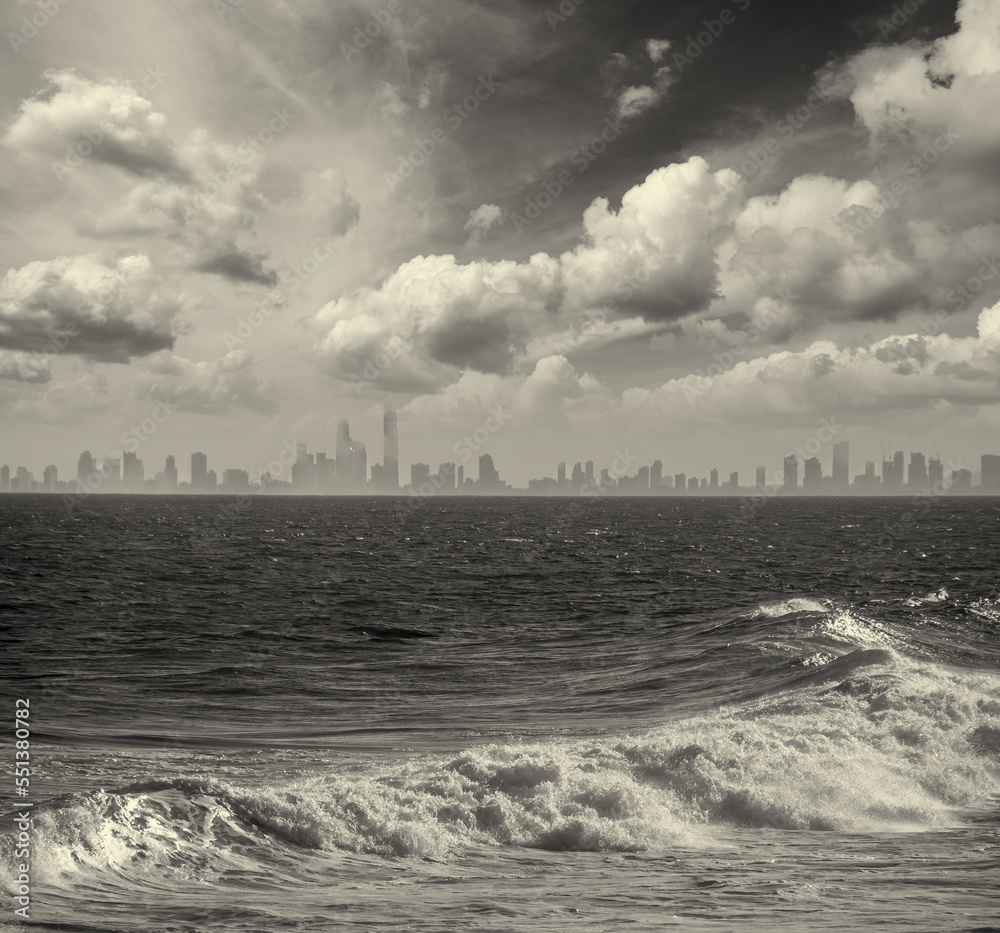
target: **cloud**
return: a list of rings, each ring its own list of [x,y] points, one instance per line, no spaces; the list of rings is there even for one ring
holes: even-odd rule
[[[467,249],[477,248],[485,234],[494,227],[502,224],[504,220],[504,212],[500,207],[494,204],[483,204],[470,212],[468,220],[463,229],[469,233],[469,238],[465,245]]]
[[[652,38],[645,41],[645,46],[648,56],[654,64],[660,62],[671,46],[670,42],[666,40]]]
[[[264,268],[265,255],[252,253],[240,249],[233,244],[224,244],[216,254],[200,261],[193,268],[197,271],[217,274],[234,281],[269,286],[277,284],[278,278],[275,272]]]
[[[49,85],[40,94],[22,102],[17,115],[3,137],[4,144],[26,157],[40,157],[74,165],[83,157],[92,162],[111,165],[139,177],[160,176],[182,177],[185,173],[179,163],[169,133],[166,118],[127,81],[92,82],[68,69],[45,72]]]
[[[49,382],[51,378],[48,361],[44,355],[0,350],[0,379],[17,380],[29,383],[42,383]]]
[[[91,371],[70,382],[48,382],[39,393],[22,394],[14,398],[8,394],[6,399],[0,382],[0,402],[6,401],[4,414],[9,420],[38,423],[74,425],[85,419],[106,416],[108,408],[108,390],[107,379],[102,373]]]
[[[616,117],[621,120],[628,120],[636,117],[659,104],[661,99],[660,93],[652,87],[646,86],[629,86],[619,93],[616,105]]]
[[[809,423],[824,414],[855,421],[892,412],[924,412],[976,408],[1000,403],[1000,304],[981,312],[976,336],[964,338],[910,334],[888,336],[864,348],[841,347],[831,341],[818,341],[799,352],[783,351],[737,364],[730,369],[712,374],[692,374],[670,381],[654,391],[632,390],[647,417],[660,424],[762,424]]]
[[[115,260],[95,254],[32,262],[18,269],[9,270],[0,284],[0,348],[40,352],[50,342],[63,347],[62,352],[104,362],[128,362],[133,356],[143,356],[173,346],[180,320],[189,300],[152,271],[147,256],[137,255]]]
[[[363,377],[367,365],[392,345],[401,348],[385,377],[396,387],[425,387],[453,379],[462,368],[498,374],[510,371],[536,333],[551,326],[560,293],[560,263],[543,253],[525,262],[477,262],[460,266],[452,255],[417,257],[397,269],[379,288],[364,288],[322,307],[313,322],[323,333],[315,349],[324,366],[339,378]]]
[[[278,409],[274,388],[269,381],[260,379],[254,371],[253,357],[244,350],[234,350],[218,360],[198,362],[164,353],[151,359],[150,371],[138,378],[139,387],[151,398],[166,399],[185,412],[214,415],[226,415],[239,408],[262,414],[274,414]]]

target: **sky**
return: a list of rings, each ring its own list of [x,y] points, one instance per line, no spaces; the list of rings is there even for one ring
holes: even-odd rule
[[[104,458],[130,441],[152,475],[172,453],[185,478],[192,450],[207,452],[210,467],[258,470],[296,441],[330,454],[341,418],[380,462],[383,405],[398,408],[402,466],[492,455],[502,478],[519,486],[581,459],[606,468],[621,454],[688,475],[776,468],[792,449],[818,455],[829,472],[831,442],[851,441],[853,474],[895,449],[920,450],[969,467],[1000,444],[1000,4],[989,1],[822,4],[735,2],[340,0],[12,0],[0,9],[0,268],[0,462],[72,476],[80,450]]]

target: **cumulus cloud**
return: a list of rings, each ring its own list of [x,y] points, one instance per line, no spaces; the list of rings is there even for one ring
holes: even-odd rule
[[[504,211],[496,204],[482,204],[471,212],[463,229],[469,233],[469,238],[465,246],[470,249],[478,246],[485,235],[493,228],[502,224],[504,220]]]
[[[44,383],[50,381],[51,377],[48,361],[44,355],[9,351],[0,351],[0,379],[17,380],[29,383]]]
[[[656,390],[633,390],[645,414],[658,421],[677,425],[687,423],[806,423],[824,413],[857,420],[887,412],[968,409],[1000,403],[1000,304],[980,312],[977,335],[965,338],[922,334],[893,335],[861,348],[841,347],[831,341],[818,341],[799,352],[783,351],[740,363],[723,372],[693,374],[668,382]]]
[[[220,359],[198,362],[165,353],[152,358],[149,372],[138,378],[140,388],[153,398],[168,399],[182,411],[201,414],[220,415],[228,414],[238,407],[262,414],[274,414],[278,409],[274,388],[268,380],[262,379],[256,374],[253,357],[244,350],[233,350]]]
[[[48,87],[38,95],[23,101],[14,120],[3,137],[6,146],[27,157],[51,159],[55,162],[76,165],[83,157],[93,162],[111,165],[137,176],[165,175],[182,177],[185,173],[178,162],[165,117],[127,81],[92,82],[67,69],[45,72]]]
[[[339,377],[362,376],[368,364],[393,345],[402,348],[386,377],[398,388],[425,387],[453,379],[459,370],[470,369],[486,373],[508,373],[537,331],[553,326],[560,290],[559,262],[542,253],[526,262],[481,262],[459,265],[453,256],[416,257],[399,268],[377,289],[365,288],[322,307],[313,321],[325,333],[315,348],[324,364]]]
[[[659,63],[671,46],[670,41],[653,38],[646,40],[645,47],[648,55],[653,63]]]
[[[619,93],[616,105],[616,117],[621,120],[633,119],[660,103],[661,97],[660,92],[649,86],[629,86]]]
[[[9,270],[0,283],[0,348],[40,352],[50,343],[63,347],[62,352],[104,362],[128,362],[132,357],[147,355],[172,346],[188,300],[151,269],[148,257],[137,255],[115,260],[95,254],[32,262],[18,269]]]

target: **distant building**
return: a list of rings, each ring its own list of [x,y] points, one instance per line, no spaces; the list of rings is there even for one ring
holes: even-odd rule
[[[945,487],[944,478],[944,468],[940,458],[932,457],[928,463],[928,485],[931,490],[938,493],[944,491]]]
[[[76,479],[82,484],[87,485],[89,477],[97,471],[97,466],[94,459],[89,450],[84,450],[81,454],[78,462]]]
[[[907,485],[911,491],[918,492],[928,488],[928,472],[926,458],[922,453],[916,452],[911,452]]]
[[[650,468],[645,466],[644,466],[639,469],[637,477],[637,492],[644,494],[648,492],[650,488]]]
[[[399,491],[398,414],[393,409],[386,409],[383,418],[383,480],[382,491],[390,495]]]
[[[663,484],[662,462],[659,460],[655,460],[650,469],[650,488],[655,491],[660,490]],[[592,482],[593,477],[592,469],[588,475],[588,481]],[[588,461],[588,468],[592,467],[592,463]]]
[[[996,493],[1000,493],[1000,455],[990,454],[984,454],[981,458],[981,486],[983,492]]]
[[[430,468],[428,464],[424,463],[415,463],[411,465],[410,485],[414,491],[420,492],[422,486],[430,483]]]
[[[144,474],[143,463],[134,452],[124,452],[122,468],[122,488],[125,493],[140,493],[144,491]]]
[[[687,479],[686,474],[682,473],[674,474],[674,487],[676,492],[683,493],[687,490]]]
[[[503,485],[500,479],[499,475],[494,466],[492,456],[488,454],[482,454],[479,459],[479,492],[486,494],[494,494],[503,491]],[[565,472],[565,466],[563,463],[563,469]]]
[[[848,441],[833,443],[832,482],[834,491],[838,493],[844,492],[849,488],[850,478],[850,446]]]
[[[729,481],[729,488],[734,491],[738,491],[739,487],[739,476],[738,472],[734,472],[730,474]]]
[[[5,493],[10,491],[10,469],[8,465],[3,465],[0,469],[0,493]]]
[[[713,468],[710,472],[710,477],[709,486],[713,489],[717,489],[719,485],[719,474],[717,469]]]
[[[766,466],[759,466],[756,468],[755,481],[755,487],[758,492],[764,492],[767,486],[766,475]]]
[[[560,491],[565,491],[567,486],[566,463],[564,462],[560,462],[557,467],[557,481]]]
[[[798,460],[796,455],[792,454],[784,457],[783,474],[783,489],[788,490],[797,490],[798,486]]]
[[[595,480],[594,462],[592,460],[588,460],[585,465],[585,481],[592,486]],[[659,464],[659,461],[655,462]]]
[[[246,471],[238,469],[227,469],[223,471],[222,487],[220,491],[224,493],[233,493],[237,494],[250,492],[249,474]]]
[[[972,475],[970,469],[961,468],[953,471],[951,475],[951,479],[950,488],[952,492],[959,493],[966,493],[971,492],[972,486]]]
[[[191,457],[191,491],[195,493],[202,493],[208,491],[208,479],[207,456],[201,452],[194,452]]]
[[[813,494],[819,494],[822,490],[822,467],[819,459],[815,457],[805,459],[803,473],[803,491]]]

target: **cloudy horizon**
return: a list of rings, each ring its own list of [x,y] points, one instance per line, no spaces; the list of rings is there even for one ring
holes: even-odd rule
[[[199,449],[218,467],[255,468],[294,441],[330,451],[342,418],[380,462],[382,405],[399,410],[401,464],[452,460],[455,445],[501,410],[503,422],[484,445],[505,480],[521,487],[564,460],[610,465],[619,449],[689,476],[773,466],[832,421],[852,447],[852,474],[895,449],[921,450],[976,469],[980,453],[1000,453],[1000,160],[1000,7],[985,0],[842,5],[822,11],[747,0],[696,2],[666,10],[650,2],[459,3],[440,0],[378,0],[373,4],[256,0],[143,4],[19,0],[2,10],[5,54],[0,140],[3,276],[0,286],[0,462],[71,471],[83,448],[103,457],[164,399],[176,408],[139,450],[149,476],[171,454],[183,465]]]

